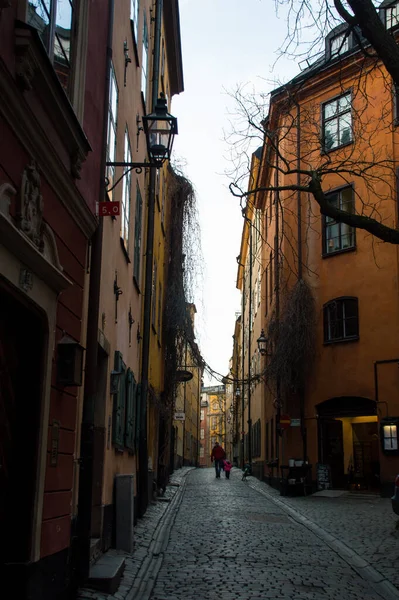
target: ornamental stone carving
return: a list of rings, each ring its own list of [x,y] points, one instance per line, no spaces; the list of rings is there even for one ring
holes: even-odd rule
[[[32,160],[30,164],[25,168],[22,179],[20,198],[20,204],[18,208],[18,226],[37,247],[42,253],[44,248],[43,237],[43,199],[40,190],[40,176],[34,160]]]

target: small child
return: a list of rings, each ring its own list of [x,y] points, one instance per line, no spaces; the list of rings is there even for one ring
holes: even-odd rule
[[[230,476],[230,472],[232,468],[232,463],[228,460],[224,460],[223,463],[225,475],[228,480]]]

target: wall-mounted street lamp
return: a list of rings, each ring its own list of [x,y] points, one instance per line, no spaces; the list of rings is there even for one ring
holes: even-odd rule
[[[69,336],[65,334],[57,345],[57,384],[62,387],[71,386],[82,386],[83,370],[83,358],[84,348],[77,342]]]
[[[163,94],[157,101],[153,112],[141,118],[146,139],[147,152],[149,157],[149,162],[138,163],[128,162],[106,162],[106,167],[124,167],[124,172],[106,192],[112,191],[121,180],[132,170],[135,169],[137,174],[141,173],[144,168],[154,167],[160,169],[166,160],[170,160],[174,137],[178,133],[177,126],[177,119],[167,112],[167,101]]]
[[[261,355],[264,356],[268,355],[268,340],[265,334],[263,328],[259,337],[257,340],[258,349]]]

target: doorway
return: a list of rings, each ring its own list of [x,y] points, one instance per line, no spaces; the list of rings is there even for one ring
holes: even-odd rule
[[[328,466],[331,474],[331,487],[337,489],[376,489],[379,485],[379,457],[377,412],[375,402],[366,398],[358,397],[340,397],[327,400],[317,406],[319,421],[319,462]]]
[[[45,321],[35,310],[18,301],[17,297],[0,286],[0,530],[3,532],[0,543],[2,561],[7,564],[20,565],[29,562],[31,557],[38,457],[38,447],[42,402],[43,359],[47,329]]]

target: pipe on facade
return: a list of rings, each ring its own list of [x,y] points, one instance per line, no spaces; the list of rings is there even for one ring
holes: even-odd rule
[[[147,411],[149,383],[148,379],[151,326],[151,315],[154,235],[155,211],[155,199],[156,167],[151,167],[150,172],[150,179],[148,193],[148,206],[146,252],[143,321],[142,344],[141,394],[141,405],[139,446],[138,499],[138,513],[141,518],[145,514],[148,504],[148,456],[147,433]],[[155,110],[158,94],[160,47],[161,24],[163,5],[163,0],[156,0],[155,19],[155,30],[153,62],[152,110]]]
[[[375,401],[378,405],[378,403],[383,403],[383,402],[379,400],[378,374],[378,366],[384,364],[390,364],[397,363],[399,366],[399,358],[395,359],[391,359],[375,361],[374,364],[374,391]]]
[[[278,152],[276,152],[275,189],[276,187],[275,196],[275,230],[274,251],[275,273],[275,289],[276,295],[275,308],[275,312],[277,324],[279,324],[280,308],[280,299],[279,295],[280,289],[279,254],[279,192],[278,187],[279,183],[278,172]],[[276,393],[277,397],[276,412],[276,430],[275,434],[276,450],[276,458],[279,459],[280,453],[280,448],[279,439],[281,436],[280,424],[281,410],[281,383],[279,375],[276,382]],[[278,150],[278,138],[275,144]],[[270,293],[274,293],[272,289]]]
[[[84,395],[83,400],[81,432],[77,527],[77,550],[76,557],[78,578],[81,583],[89,576],[92,502],[93,464],[94,456],[94,419],[97,388],[98,325],[100,305],[101,274],[103,222],[100,218],[99,224],[93,235],[91,242],[90,273],[88,307],[85,373]],[[100,170],[100,199],[104,199],[106,195],[105,173],[106,169],[106,154],[111,60],[112,62],[112,47],[114,0],[109,0],[108,7],[108,25],[103,115],[102,152]]]

